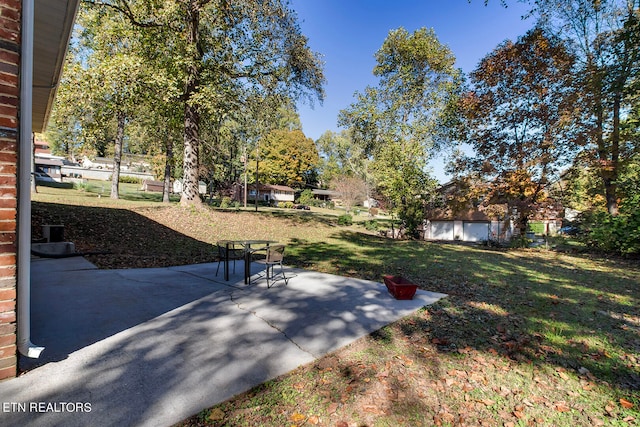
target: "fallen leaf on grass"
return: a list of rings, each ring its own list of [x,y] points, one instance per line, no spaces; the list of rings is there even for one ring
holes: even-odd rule
[[[292,414],[290,418],[290,420],[296,423],[299,423],[305,420],[306,420],[306,416],[302,414],[295,412],[297,413]]]
[[[555,405],[555,409],[560,412],[570,412],[571,410],[571,408],[564,402],[557,402]]]
[[[620,398],[620,402],[621,406],[622,406],[627,409],[631,409],[634,405],[633,403],[623,398]]]
[[[209,422],[210,421],[219,421],[223,419],[224,419],[225,415],[223,411],[218,408],[214,408],[210,413],[208,417]]]
[[[365,412],[371,413],[377,415],[383,415],[384,413],[384,411],[380,409],[377,405],[364,405],[363,408]]]

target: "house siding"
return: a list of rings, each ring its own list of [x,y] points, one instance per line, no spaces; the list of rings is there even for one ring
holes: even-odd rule
[[[17,185],[19,102],[20,31],[21,25],[21,0],[0,0],[0,380],[16,377],[17,367],[16,314],[16,249]]]

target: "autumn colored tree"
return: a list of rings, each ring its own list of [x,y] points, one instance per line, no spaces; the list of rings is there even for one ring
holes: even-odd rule
[[[308,183],[310,175],[317,165],[319,160],[315,144],[311,138],[307,138],[301,130],[286,130],[278,129],[270,132],[260,144],[260,158],[259,167],[260,181],[264,183],[289,185],[295,188],[302,188]]]
[[[585,149],[591,160],[591,166],[599,172],[608,212],[612,215],[617,215],[619,202],[618,185],[620,175],[633,152],[632,148],[633,142],[625,137],[622,126],[626,112],[637,104],[638,76],[640,66],[640,0],[626,0],[578,1],[572,0],[532,0],[533,12],[543,24],[573,43],[579,62],[577,74],[583,97],[585,132],[587,138]]]
[[[471,75],[473,90],[469,92],[462,102],[469,130],[469,143],[474,148],[475,154],[460,163],[465,169],[479,174],[493,183],[489,185],[485,203],[506,203],[518,209],[521,229],[526,230],[527,222],[537,203],[543,199],[545,186],[552,181],[559,167],[572,160],[575,151],[580,142],[580,130],[574,121],[576,100],[572,79],[574,59],[562,41],[539,28],[534,28],[516,42],[505,41],[483,59]]]

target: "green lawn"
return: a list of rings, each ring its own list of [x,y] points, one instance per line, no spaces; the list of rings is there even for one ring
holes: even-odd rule
[[[307,269],[375,280],[388,273],[400,274],[419,284],[423,289],[446,293],[450,296],[343,349],[186,420],[184,425],[315,425],[348,426],[446,425],[565,426],[602,425],[623,426],[640,424],[640,267],[638,262],[543,249],[500,250],[481,247],[386,239],[356,223],[350,227],[337,226],[337,212],[272,209],[196,209],[158,203],[133,194],[117,202],[88,191],[43,188],[33,199],[33,233],[37,238],[40,223],[64,223],[66,236],[82,250],[103,251],[111,253],[89,257],[100,267],[144,267],[212,261],[211,243],[226,238],[266,238],[288,243],[286,264]]]

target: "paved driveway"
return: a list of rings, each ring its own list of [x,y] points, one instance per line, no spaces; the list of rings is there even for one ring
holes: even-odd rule
[[[242,279],[243,263],[239,261],[229,282],[224,282],[222,272],[215,278],[216,263],[155,269],[99,270],[82,258],[34,259],[32,263],[32,343],[46,347],[39,359],[20,358],[21,367],[31,369],[20,377],[0,383],[0,425],[57,426],[169,426],[203,409],[307,363],[436,301],[445,295],[419,290],[412,301],[397,301],[388,294],[383,284],[295,269],[286,269],[290,279],[286,287],[282,281],[267,289],[264,279],[247,287]],[[252,272],[258,272],[259,265],[252,265]]]

